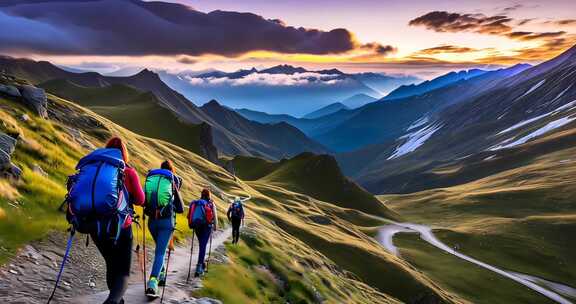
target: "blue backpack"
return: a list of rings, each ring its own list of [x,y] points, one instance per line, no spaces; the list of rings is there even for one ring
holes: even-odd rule
[[[124,185],[124,173],[125,165],[120,149],[97,149],[80,160],[76,167],[77,173],[69,178],[69,191],[66,199],[68,203],[68,219],[76,231],[83,233],[96,233],[99,237],[103,232],[117,240],[123,225],[132,211],[128,203],[128,194]]]
[[[188,221],[190,229],[201,229],[210,226],[214,221],[214,216],[213,205],[205,200],[200,199],[200,200],[193,201],[190,205],[188,217]]]

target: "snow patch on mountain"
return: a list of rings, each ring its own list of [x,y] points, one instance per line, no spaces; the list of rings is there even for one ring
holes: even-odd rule
[[[393,154],[387,159],[389,160],[394,159],[414,151],[422,145],[435,133],[442,127],[442,124],[434,124],[428,126],[409,134],[405,135],[399,138],[401,139],[408,138],[404,143],[397,147]]]
[[[570,85],[556,96],[551,102],[552,103],[554,102],[563,96],[573,85],[574,84],[570,84]]]
[[[519,128],[526,125],[538,120],[551,114],[551,112],[531,118],[520,122],[504,130],[503,130],[496,134],[496,135],[500,135],[511,131]]]
[[[544,134],[548,132],[561,127],[575,120],[576,117],[563,117],[554,121],[550,122],[544,126],[524,136],[514,141],[510,142],[513,139],[508,139],[504,141],[500,144],[489,149],[490,151],[494,151],[514,147],[525,143],[532,139]]]
[[[573,101],[568,103],[550,112],[531,118],[520,122],[504,130],[503,130],[496,134],[496,135],[500,135],[511,131],[514,130],[531,123],[547,116],[559,113],[567,109],[571,109],[575,107],[576,105],[576,100]]]
[[[417,120],[409,126],[406,130],[407,131],[409,131],[415,129],[424,125],[428,123],[429,120],[428,117],[425,116]]]
[[[533,86],[527,91],[524,94],[517,98],[518,99],[522,98],[523,97],[528,95],[537,89],[541,86],[546,82],[546,79],[544,79],[542,80]]]

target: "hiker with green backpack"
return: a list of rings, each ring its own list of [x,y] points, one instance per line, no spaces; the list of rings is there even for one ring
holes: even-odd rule
[[[166,252],[171,241],[175,227],[176,213],[183,213],[183,206],[179,190],[181,186],[182,182],[180,178],[174,174],[174,168],[171,162],[168,160],[162,163],[160,169],[156,169],[149,171],[145,183],[145,214],[148,218],[148,228],[156,244],[154,260],[146,290],[145,292],[147,296],[154,298],[159,296],[158,286],[164,286],[166,282],[167,268],[165,261]]]

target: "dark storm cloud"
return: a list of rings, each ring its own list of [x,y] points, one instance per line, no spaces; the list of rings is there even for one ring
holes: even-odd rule
[[[504,15],[488,16],[481,14],[469,14],[451,13],[444,11],[433,11],[410,21],[408,25],[415,26],[423,26],[430,30],[438,32],[473,32],[485,34],[498,34],[508,32],[512,29],[508,24],[512,19]]]
[[[560,20],[555,20],[543,22],[544,24],[548,24],[560,26],[567,26],[576,25],[576,19],[562,19]]]
[[[501,8],[501,11],[504,13],[509,13],[520,9],[526,7],[522,4],[516,4],[514,5],[513,5]]]
[[[538,40],[542,40],[551,38],[555,38],[560,37],[565,35],[566,33],[565,31],[549,32],[524,32],[521,31],[517,32],[512,32],[507,34],[506,36],[513,39],[524,41]]]
[[[180,56],[177,58],[177,62],[185,64],[194,64],[198,62],[197,60],[189,56]]]
[[[376,55],[386,56],[397,51],[398,50],[394,47],[390,45],[380,45],[382,44],[371,42],[373,43],[367,43],[361,46],[362,49],[371,51]]]
[[[227,56],[237,56],[253,50],[262,50],[286,53],[326,54],[342,53],[365,47],[357,43],[351,33],[345,29],[337,29],[326,31],[287,26],[281,20],[268,20],[256,14],[219,11],[204,13],[179,4],[159,2],[104,0],[67,1],[59,0],[35,0],[13,1],[8,0],[0,3],[0,51],[14,51],[55,54],[104,55],[187,55],[194,56],[206,54],[215,54]],[[374,51],[383,51],[374,46]]]
[[[436,47],[424,49],[417,52],[417,55],[431,55],[435,54],[452,53],[465,53],[477,51],[477,49],[466,47],[462,47],[451,45],[442,45]]]
[[[525,19],[515,20],[505,15],[489,16],[481,14],[469,14],[451,13],[443,11],[433,11],[410,21],[408,25],[415,26],[423,26],[430,30],[438,32],[470,32],[484,34],[501,36],[516,40],[525,41],[539,40],[545,43],[552,40],[566,36],[567,32],[563,31],[549,32],[514,31],[514,26],[520,26],[533,21],[533,19]],[[573,24],[571,19],[550,21],[556,24]]]

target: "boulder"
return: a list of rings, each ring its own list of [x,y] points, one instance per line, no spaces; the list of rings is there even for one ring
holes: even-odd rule
[[[48,115],[47,110],[47,98],[46,94],[44,90],[30,85],[24,85],[20,87],[20,92],[25,103],[30,107],[40,116],[46,119]]]
[[[9,155],[10,155],[14,152],[17,141],[18,140],[4,133],[0,132],[0,150],[4,152]]]
[[[0,84],[0,93],[2,93],[12,97],[21,97],[21,93],[19,91],[15,86],[9,85]]]
[[[6,134],[0,132],[0,176],[6,177],[10,177],[19,178],[22,173],[21,169],[14,165],[11,161],[11,154],[14,152],[17,140]]]

